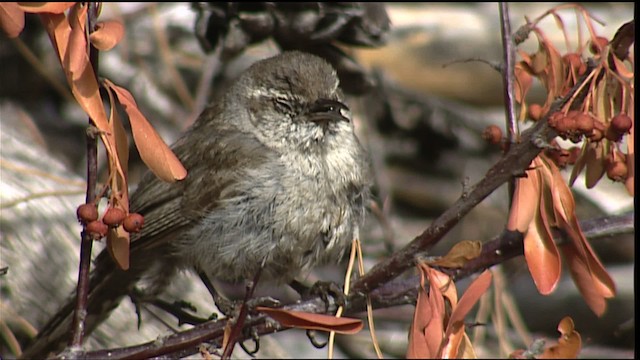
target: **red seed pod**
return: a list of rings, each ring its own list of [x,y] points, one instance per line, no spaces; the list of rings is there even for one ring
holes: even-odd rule
[[[87,224],[86,226],[86,230],[90,237],[94,240],[98,240],[105,236],[106,236],[108,230],[108,226],[101,221],[92,221]]]
[[[594,120],[592,133],[588,134],[587,135],[587,136],[591,141],[596,142],[600,141],[604,138],[606,131],[606,127],[602,122],[598,120]]]
[[[584,134],[589,134],[593,131],[594,127],[594,119],[591,115],[584,113],[579,113],[575,118],[576,126],[577,130],[583,133]]]
[[[628,133],[632,126],[632,119],[624,113],[620,113],[612,118],[610,126],[612,129],[614,131],[621,134]]]
[[[93,221],[97,220],[99,215],[95,204],[91,203],[87,203],[80,205],[77,209],[77,219],[83,224],[87,224]]]
[[[102,221],[107,225],[111,227],[116,227],[120,225],[123,221],[126,215],[124,211],[122,209],[114,207],[110,207],[106,212],[103,217]]]
[[[626,163],[623,158],[618,158],[611,161],[605,161],[607,177],[612,180],[618,182],[623,182],[627,179],[628,173],[628,169]]]
[[[562,58],[565,63],[566,64],[574,68],[578,68],[582,62],[582,60],[580,54],[574,53],[566,53]]]
[[[590,52],[594,54],[598,54],[607,46],[609,42],[607,38],[601,36],[597,36],[594,41],[592,40],[589,47]]]
[[[144,224],[144,218],[141,214],[135,213],[131,213],[124,219],[123,225],[124,229],[128,232],[131,233],[139,232],[142,228]]]
[[[491,144],[498,144],[501,142],[502,138],[502,131],[498,126],[494,125],[488,125],[483,132],[482,137],[484,140]]]
[[[532,120],[537,121],[543,116],[542,112],[542,108],[540,104],[533,103],[529,105],[528,110],[528,115]]]

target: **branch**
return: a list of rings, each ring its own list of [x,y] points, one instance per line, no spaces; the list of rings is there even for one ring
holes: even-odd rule
[[[85,321],[87,310],[87,300],[89,288],[89,277],[93,239],[87,233],[85,225],[81,233],[81,242],[80,257],[77,290],[77,299],[73,317],[73,323],[71,328],[72,334],[71,339],[69,344],[72,349],[79,348],[82,344],[84,335]],[[95,191],[97,180],[97,142],[95,134],[88,130],[86,135],[87,163],[87,173],[86,204],[94,203],[96,195]],[[87,28],[89,32],[93,32],[97,23],[98,9],[97,3],[89,1],[88,5]],[[97,77],[98,65],[98,50],[92,45],[90,45],[89,52],[90,65]],[[93,127],[93,120],[89,118],[89,128]]]
[[[131,347],[90,352],[85,354],[86,359],[100,359],[108,357],[114,359],[147,358],[162,355],[167,355],[184,357],[196,353],[199,344],[203,342],[212,342],[220,346],[228,319],[208,321],[185,331],[154,341]],[[523,254],[523,233],[505,231],[491,241],[484,244],[482,252],[479,257],[468,262],[461,269],[440,269],[452,276],[457,281],[509,259]],[[399,305],[415,303],[419,281],[418,275],[414,275],[403,279],[396,279],[381,286],[369,294],[374,308],[385,308]],[[608,216],[579,221],[585,235],[590,241],[605,236],[634,233],[634,213],[630,212],[622,215]],[[253,314],[245,323],[244,330],[252,328],[254,334],[261,336],[288,329],[273,321],[268,321],[266,316]],[[286,306],[285,309],[313,313],[324,313],[326,309],[324,301],[318,297]],[[366,308],[366,298],[362,296],[351,296],[348,302],[346,314],[351,315],[364,312]],[[243,331],[238,341],[248,340],[249,331]],[[330,306],[328,313],[335,311],[336,306]],[[559,233],[556,241],[564,241]]]
[[[352,290],[354,294],[366,294],[396,277],[414,265],[414,259],[417,254],[427,251],[433,246],[471,210],[500,186],[515,176],[521,176],[533,160],[541,151],[558,134],[547,125],[548,117],[562,108],[575,94],[575,100],[571,103],[572,108],[578,106],[584,98],[589,86],[583,86],[595,68],[593,63],[589,62],[587,71],[566,96],[553,103],[548,113],[530,128],[523,132],[520,141],[512,144],[509,150],[487,173],[485,177],[463,194],[454,204],[432,223],[430,227],[391,257],[379,263],[353,285]]]

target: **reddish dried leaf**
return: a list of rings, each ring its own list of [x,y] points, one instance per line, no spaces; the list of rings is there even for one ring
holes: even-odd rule
[[[265,313],[286,327],[290,327],[306,329],[326,331],[328,332],[333,331],[342,334],[354,334],[359,332],[363,327],[362,321],[358,319],[339,317],[328,315],[311,313],[281,309],[277,309],[265,307],[256,307],[257,310]]]
[[[113,20],[106,21],[97,23],[95,31],[91,33],[89,37],[91,42],[97,49],[106,51],[111,49],[117,45],[124,35],[124,26],[120,22]]]
[[[117,159],[109,158],[111,162],[109,165],[110,169],[110,173],[114,173],[116,175],[111,177],[112,181],[110,185],[113,193],[118,197],[121,206],[128,214],[129,206],[127,174],[129,155],[128,139],[126,131],[116,109],[112,88],[105,86],[109,97],[110,111],[109,121],[110,131],[114,138],[116,147]]]
[[[574,328],[573,320],[569,317],[564,317],[559,324],[558,329],[561,334],[557,345],[553,345],[546,349],[544,351],[538,358],[543,359],[570,359],[577,358],[581,348],[581,336]]]
[[[41,14],[40,17],[53,45],[56,50],[59,59],[62,64],[66,54],[67,46],[69,42],[69,36],[71,32],[71,27],[67,18],[64,14]]]
[[[548,64],[548,60],[547,56],[546,51],[541,45],[537,53],[531,54],[531,61],[530,65],[534,75],[539,75],[543,74]]]
[[[464,321],[464,318],[480,298],[486,291],[491,283],[492,275],[489,270],[485,270],[482,274],[477,277],[468,287],[460,298],[451,315],[449,323],[453,324]]]
[[[522,233],[526,233],[532,222],[537,211],[536,207],[532,205],[539,203],[540,193],[540,186],[537,171],[534,169],[527,171],[525,177],[516,178],[514,193],[508,221],[506,228],[511,231],[518,231]],[[535,167],[535,159],[530,166]]]
[[[109,86],[105,86],[109,97],[110,111],[109,122],[110,128],[110,132],[113,133],[115,140],[118,158],[123,170],[126,172],[128,168],[129,152],[128,140],[126,131],[116,109],[116,104],[113,95],[113,90]]]
[[[409,341],[406,358],[433,358],[437,357],[444,333],[444,315],[445,309],[444,300],[435,282],[429,281],[430,290],[427,292],[426,287],[426,283],[430,276],[432,269],[424,264],[418,264],[418,269],[421,276],[421,285],[409,335]]]
[[[601,141],[596,143],[590,142],[588,143],[586,152],[585,156],[586,168],[586,187],[590,189],[594,187],[602,177],[605,173],[604,160],[605,159],[603,142]]]
[[[454,306],[445,333],[445,344],[441,352],[443,358],[460,358],[460,346],[466,336],[464,329],[464,319],[469,312],[488,288],[491,282],[492,276],[490,270],[485,270],[482,274],[471,283],[465,292],[460,298],[456,306]]]
[[[9,38],[15,38],[23,31],[25,19],[23,10],[14,2],[2,2],[0,5],[0,28],[6,33]]]
[[[71,75],[69,68],[65,63],[69,64],[70,58],[68,46],[72,29],[69,21],[64,14],[56,14],[46,13],[40,15],[42,21],[57,52],[73,94],[76,99],[85,112],[89,115],[93,122],[100,131],[100,135],[107,151],[110,157],[116,157],[116,152],[115,143],[112,134],[109,133],[109,127],[102,100],[99,93],[98,86],[92,66],[85,66],[83,70],[79,73]],[[85,9],[85,10],[74,8],[70,13],[69,17],[76,27],[83,27],[82,23],[79,18],[86,16],[86,6],[78,6]],[[82,55],[77,52],[75,53],[80,56],[89,56],[85,53]]]
[[[46,13],[61,14],[71,7],[77,3],[75,2],[18,2],[19,6],[24,12],[35,13]]]
[[[569,182],[570,186],[574,186],[573,185],[578,176],[582,171],[584,167],[586,164],[586,154],[587,144],[586,141],[583,145],[581,152],[576,161],[576,162],[573,167],[570,177]]]
[[[479,256],[482,250],[482,243],[478,241],[462,241],[455,244],[447,254],[441,258],[433,261],[428,261],[427,264],[434,266],[438,266],[448,268],[458,268],[462,267],[470,260]]]
[[[526,71],[523,67],[522,62],[515,65],[514,72],[515,77],[516,81],[515,94],[515,98],[518,103],[523,103],[525,97],[532,85],[533,79],[530,73]]]
[[[536,181],[539,193],[538,199],[529,205],[535,209],[535,216],[524,238],[524,253],[528,268],[539,292],[546,295],[552,292],[556,287],[560,277],[561,269],[561,260],[550,230],[549,219],[553,214],[547,212],[548,205],[545,201],[549,200],[544,197],[542,173],[546,168],[542,164],[539,158],[535,158],[534,162],[539,165],[535,176],[531,176]]]
[[[573,240],[574,244],[578,245],[579,244],[583,246],[585,257],[593,279],[593,287],[602,295],[606,298],[614,297],[616,292],[615,288],[615,284],[602,263],[599,259],[583,233],[576,218],[574,218],[570,227],[571,229],[575,229],[575,233],[570,233],[570,236]]]
[[[86,36],[83,24],[86,19],[86,7],[83,7],[84,10],[80,10],[79,17],[74,17],[70,19],[71,23],[71,32],[69,36],[69,42],[65,56],[62,64],[65,71],[72,81],[77,81],[82,77],[85,70],[89,66],[89,59],[87,51],[87,45]],[[94,78],[93,82],[96,82]]]
[[[627,160],[628,176],[625,182],[625,185],[629,194],[633,197],[635,193],[634,190],[635,166],[635,160],[634,141],[635,125],[633,124],[630,130],[630,133],[626,140],[627,140]],[[633,114],[633,110],[632,108],[630,113]]]
[[[120,269],[125,270],[129,269],[129,248],[130,242],[129,233],[124,230],[122,226],[120,226],[114,229],[110,228],[107,234],[107,248],[111,256],[114,260]]]
[[[161,179],[167,182],[173,182],[186,178],[187,171],[176,156],[164,142],[138,108],[133,96],[125,89],[105,80],[115,92],[120,102],[128,114],[132,130],[134,141],[142,159],[152,172]]]
[[[615,69],[616,71],[619,75],[627,80],[630,80],[634,78],[634,73],[633,69],[631,69],[627,68],[622,60],[618,59],[615,55],[610,57],[613,61],[615,65]]]
[[[449,301],[451,307],[455,307],[458,302],[457,290],[454,283],[449,275],[434,269],[431,269],[429,273],[429,281],[435,285],[440,293]]]

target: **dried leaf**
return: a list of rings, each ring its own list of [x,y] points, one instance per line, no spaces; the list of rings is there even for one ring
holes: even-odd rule
[[[594,187],[602,177],[605,173],[604,162],[604,146],[602,141],[596,143],[590,142],[587,146],[585,157],[586,167],[586,187],[590,189]]]
[[[86,7],[81,7],[85,10],[80,10],[79,18],[71,17],[71,32],[69,36],[69,42],[65,56],[62,64],[65,71],[69,76],[72,81],[77,81],[82,77],[85,70],[90,65],[87,50],[88,51],[85,31],[82,25],[86,19]]]
[[[576,162],[573,167],[570,177],[569,182],[570,186],[574,186],[573,185],[586,164],[586,156],[587,142],[585,142],[582,147],[581,152],[576,161]]]
[[[46,13],[40,15],[42,21],[57,52],[64,71],[71,88],[73,95],[85,112],[89,115],[93,122],[100,131],[100,136],[110,157],[116,157],[116,147],[112,134],[109,133],[109,127],[102,100],[99,93],[98,86],[95,75],[91,66],[86,66],[83,71],[78,74],[74,74],[73,79],[68,67],[69,66],[65,66],[65,58],[69,63],[68,47],[71,31],[71,26],[67,17],[63,14],[56,14]],[[83,17],[81,8],[78,12],[76,7],[70,13],[70,17],[77,26],[82,27],[79,17]],[[88,56],[85,51],[84,56]],[[123,173],[121,169],[118,170]]]
[[[465,359],[476,359],[478,358],[475,352],[473,345],[471,341],[466,333],[463,333],[463,336],[461,344],[459,345],[458,352],[458,358]]]
[[[105,86],[109,97],[110,111],[109,121],[110,131],[114,136],[118,158],[122,168],[125,172],[125,176],[128,168],[129,152],[128,140],[126,131],[116,109],[116,104],[113,95],[113,90],[109,86]]]
[[[115,228],[110,228],[107,234],[107,248],[111,256],[114,260],[120,269],[125,270],[129,269],[129,250],[130,240],[129,233],[124,230],[122,226]]]
[[[2,2],[0,5],[0,28],[6,33],[9,38],[14,38],[18,36],[23,30],[25,21],[24,14],[23,10],[14,2]]]
[[[421,277],[421,285],[409,335],[409,343],[406,356],[408,358],[433,358],[438,357],[444,333],[444,324],[445,308],[444,299],[437,284],[433,281],[429,280],[429,292],[426,291],[427,280],[433,277],[432,272],[435,271],[425,264],[417,264]]]
[[[460,298],[457,304],[453,309],[445,333],[445,340],[447,344],[442,350],[443,357],[454,358],[460,357],[459,352],[459,348],[465,334],[464,329],[464,319],[469,312],[488,288],[491,283],[492,276],[490,270],[485,270],[481,275],[472,282],[464,293]]]
[[[540,159],[537,158],[533,160],[538,166],[538,171],[531,177],[536,181],[539,193],[538,199],[529,206],[535,209],[535,215],[531,225],[525,235],[524,242],[524,253],[528,268],[539,292],[544,295],[550,294],[556,287],[560,277],[561,269],[561,260],[556,246],[550,231],[549,220],[553,214],[547,211],[548,206],[544,195],[542,174],[546,169]]]
[[[635,136],[635,117],[632,117],[633,123],[631,128],[630,133],[626,140],[627,142],[627,160],[628,176],[625,182],[625,185],[629,194],[632,196],[634,196],[635,160],[635,152],[634,148]],[[634,100],[632,95],[631,97],[630,114],[634,114]]]
[[[115,92],[119,101],[123,106],[129,117],[134,140],[142,159],[152,172],[161,179],[167,182],[173,182],[184,179],[187,173],[180,161],[160,137],[144,116],[139,110],[133,97],[127,90],[112,83],[105,80]]]
[[[91,33],[89,37],[91,42],[97,49],[106,51],[111,49],[117,45],[124,35],[124,26],[120,22],[113,20],[106,21],[97,23],[95,31]]]
[[[554,345],[544,350],[543,354],[540,355],[539,359],[570,359],[577,358],[581,348],[581,336],[574,328],[573,320],[569,317],[564,317],[559,324],[558,330],[561,334],[557,345]]]
[[[522,233],[526,233],[532,222],[537,210],[533,205],[538,203],[540,196],[540,189],[538,175],[535,169],[526,171],[526,177],[521,177],[516,179],[514,193],[508,221],[506,228],[511,231],[518,231]],[[529,167],[536,166],[533,161]]]
[[[257,310],[265,313],[286,327],[290,327],[315,330],[328,331],[333,331],[342,334],[353,334],[357,333],[363,328],[363,324],[361,320],[357,319],[341,317],[337,317],[329,315],[319,314],[264,307],[256,307]]]
[[[65,57],[67,46],[69,42],[69,36],[71,32],[71,27],[67,18],[64,14],[41,14],[40,17],[53,45],[56,50],[59,59],[62,65]]]
[[[75,2],[18,2],[19,6],[24,12],[35,13],[46,13],[61,14],[71,7],[77,3]]]
[[[575,229],[575,232],[571,232],[570,235],[576,245],[581,244],[584,248],[585,255],[593,280],[593,287],[602,295],[606,298],[614,297],[616,292],[615,288],[615,284],[602,263],[587,240],[578,223],[577,218],[572,218],[571,229]]]
[[[523,67],[522,62],[520,62],[515,65],[514,69],[514,73],[516,81],[515,94],[515,98],[518,103],[523,103],[525,97],[532,85],[533,79],[530,73],[526,71]]]
[[[479,256],[482,250],[482,243],[479,241],[462,241],[457,243],[456,243],[446,255],[436,260],[427,262],[430,266],[438,266],[448,268],[458,268],[462,267],[470,260]]]
[[[549,81],[552,86],[551,91],[555,98],[556,97],[561,96],[564,84],[565,65],[560,54],[556,48],[551,43],[547,43],[547,49],[549,58],[549,62],[550,66],[548,76],[550,77]]]
[[[619,59],[615,56],[611,56],[615,65],[615,69],[618,74],[622,77],[628,80],[632,80],[634,78],[634,74],[633,69],[629,69],[622,60]]]

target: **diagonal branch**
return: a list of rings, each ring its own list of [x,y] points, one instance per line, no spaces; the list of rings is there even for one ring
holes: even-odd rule
[[[515,176],[521,176],[533,160],[542,150],[558,134],[546,124],[549,116],[562,108],[571,99],[575,97],[571,107],[579,106],[583,99],[589,87],[584,86],[595,67],[591,61],[586,72],[567,95],[553,103],[546,115],[530,128],[523,132],[520,141],[513,144],[507,153],[486,173],[485,177],[467,191],[463,193],[457,201],[439,217],[424,231],[403,248],[385,260],[379,263],[353,285],[352,291],[354,295],[368,293],[373,290],[396,277],[414,265],[414,259],[417,254],[427,251],[439,241],[471,210],[500,186]]]

